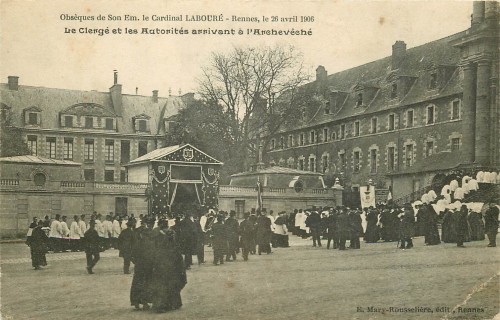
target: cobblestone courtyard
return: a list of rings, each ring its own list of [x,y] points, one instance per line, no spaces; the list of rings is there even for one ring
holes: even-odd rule
[[[180,310],[161,315],[134,310],[129,304],[129,291],[133,275],[122,275],[122,261],[117,250],[110,250],[102,254],[93,276],[85,272],[85,255],[80,253],[47,254],[49,266],[38,272],[31,268],[28,246],[17,243],[1,243],[1,311],[3,319],[177,319],[427,319],[491,319],[500,312],[499,293],[500,283],[498,275],[500,258],[498,248],[486,248],[487,241],[465,243],[468,248],[458,248],[454,245],[424,246],[422,237],[415,240],[415,248],[410,250],[398,250],[395,243],[362,244],[361,250],[338,251],[312,247],[311,241],[291,237],[291,248],[274,249],[272,255],[252,256],[247,263],[240,260],[215,267],[210,263],[212,256],[211,248],[206,248],[207,265],[195,266],[188,273],[188,284],[182,292],[183,306]]]

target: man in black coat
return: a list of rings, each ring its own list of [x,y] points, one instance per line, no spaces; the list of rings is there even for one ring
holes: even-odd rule
[[[131,304],[135,307],[136,310],[140,310],[140,305],[143,304],[143,310],[151,309],[149,303],[152,303],[152,295],[151,290],[153,278],[153,266],[155,251],[154,233],[152,229],[155,222],[154,218],[145,215],[141,221],[141,226],[137,229],[132,256],[132,260],[135,265],[130,295]]]
[[[256,236],[258,248],[258,253],[260,256],[262,252],[269,254],[271,253],[271,248],[270,244],[272,232],[271,229],[271,224],[272,224],[271,220],[267,217],[265,212],[262,212],[260,216],[257,218],[256,229]]]
[[[190,214],[186,214],[185,217],[180,216],[180,221],[178,221],[174,227],[174,231],[176,232],[177,241],[180,247],[181,252],[184,256],[184,262],[186,270],[190,270],[192,263],[192,255],[196,253],[197,244],[198,236],[195,226]]]
[[[338,245],[338,241],[337,232],[338,234],[337,225],[337,213],[334,209],[330,209],[330,210],[327,217],[326,217],[327,239],[327,249],[329,249],[332,241],[333,239],[333,249],[337,249]]]
[[[350,236],[350,225],[349,216],[348,216],[345,208],[341,208],[338,212],[337,219],[337,226],[338,234],[337,232],[339,246],[339,250],[346,250],[345,243],[346,245],[346,241]]]
[[[40,270],[42,266],[47,266],[46,256],[45,256],[48,248],[48,244],[49,240],[45,233],[42,229],[43,225],[43,221],[39,220],[33,228],[31,234],[28,238],[27,243],[30,248],[32,264],[35,270]]]
[[[231,210],[229,216],[225,221],[227,241],[228,241],[228,251],[226,255],[226,261],[236,260],[236,254],[238,250],[239,230],[239,226],[238,222],[235,218],[236,212],[233,210]]]
[[[249,219],[249,213],[247,212],[244,216],[244,220],[240,223],[239,228],[239,232],[241,236],[240,245],[242,250],[242,254],[244,261],[248,261],[248,255],[253,248],[255,248],[254,237],[255,226]]]
[[[414,235],[414,229],[415,219],[412,206],[408,204],[405,207],[404,212],[399,215],[400,221],[399,236],[400,234],[400,249],[408,249],[413,248],[412,238]]]
[[[224,256],[227,250],[227,243],[226,228],[224,224],[224,216],[220,214],[216,217],[216,222],[212,226],[211,237],[212,235],[212,245],[214,257],[213,264],[216,265],[224,263]]]
[[[89,229],[85,232],[84,237],[84,249],[86,254],[87,266],[87,271],[89,274],[93,274],[93,268],[100,259],[100,238],[95,228],[95,220],[91,220],[89,224]]]
[[[124,263],[123,270],[124,274],[130,274],[130,264],[132,260],[132,254],[135,238],[134,228],[136,223],[130,219],[127,223],[127,228],[120,232],[118,239],[119,256],[124,259]]]
[[[311,236],[312,234],[313,243],[313,247],[316,247],[316,242],[319,247],[323,246],[321,244],[321,217],[317,211],[312,211],[310,215],[307,217],[305,222],[306,226],[310,228]]]
[[[350,238],[350,245],[349,247],[353,249],[360,249],[360,237],[363,232],[362,223],[362,219],[360,215],[362,212],[359,210],[355,209],[350,211],[349,215],[350,231],[351,231]]]
[[[488,209],[485,213],[485,233],[487,234],[489,242],[488,247],[496,247],[496,238],[498,231],[499,222],[498,220],[499,214],[499,210],[495,203],[491,203],[489,208]]]

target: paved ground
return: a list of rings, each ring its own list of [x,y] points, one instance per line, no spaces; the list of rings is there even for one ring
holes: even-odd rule
[[[161,315],[134,310],[129,304],[129,293],[132,276],[121,274],[122,262],[115,250],[106,251],[95,269],[96,275],[87,275],[85,269],[84,253],[47,254],[49,266],[39,272],[31,269],[28,247],[22,244],[1,244],[1,311],[3,319],[200,319],[431,319],[493,319],[500,311],[499,248],[486,248],[486,241],[466,243],[467,248],[463,249],[450,244],[425,247],[422,238],[415,239],[415,248],[410,250],[398,250],[395,243],[362,244],[361,250],[337,251],[311,247],[311,241],[292,237],[291,248],[275,249],[272,255],[251,256],[249,262],[237,261],[218,266],[210,264],[195,266],[188,273],[188,283],[182,294],[183,306],[180,310]],[[211,250],[206,248],[207,258],[213,257]]]

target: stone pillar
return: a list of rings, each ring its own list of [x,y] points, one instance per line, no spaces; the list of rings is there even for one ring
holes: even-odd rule
[[[462,127],[461,129],[463,136],[461,155],[463,163],[473,163],[475,159],[475,129],[476,131],[475,122],[476,96],[475,90],[476,86],[475,75],[476,71],[473,64],[468,64],[463,66],[464,78],[463,89],[462,112]]]
[[[484,165],[488,165],[490,160],[489,153],[490,155],[490,119],[489,96],[490,87],[489,83],[490,77],[490,62],[487,60],[482,60],[478,62],[477,77],[476,102],[475,147],[475,162]]]

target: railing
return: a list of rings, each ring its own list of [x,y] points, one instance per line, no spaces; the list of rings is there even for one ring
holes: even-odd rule
[[[81,188],[85,187],[85,182],[73,181],[61,181],[60,184],[61,187],[77,188]]]
[[[312,194],[328,194],[329,192],[329,190],[327,189],[312,189],[310,190]],[[306,190],[307,192],[307,189]]]
[[[270,187],[268,190],[268,192],[275,193],[286,193],[286,188],[274,188]]]
[[[146,183],[122,183],[102,182],[93,182],[93,187],[97,189],[144,189],[150,186]]]
[[[0,185],[11,186],[18,186],[19,184],[19,180],[17,179],[0,179]]]
[[[231,186],[220,186],[220,191],[231,192],[243,193],[248,192],[256,192],[256,187],[249,187]]]

